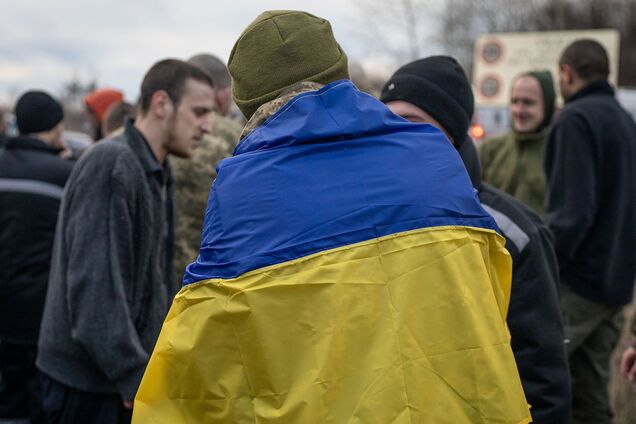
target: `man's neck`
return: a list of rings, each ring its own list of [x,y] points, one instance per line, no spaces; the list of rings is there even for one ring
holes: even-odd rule
[[[51,147],[55,147],[53,139],[50,133],[51,132],[42,132],[38,133],[33,133],[21,135],[22,136],[33,139],[36,139],[46,144]]]
[[[158,162],[162,165],[164,164],[168,153],[165,144],[165,135],[162,129],[162,123],[153,121],[147,117],[139,117],[134,124],[135,128],[142,134]]]

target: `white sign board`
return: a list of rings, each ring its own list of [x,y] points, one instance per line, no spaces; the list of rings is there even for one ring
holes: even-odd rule
[[[550,70],[553,74],[556,89],[558,90],[558,61],[562,52],[569,44],[578,39],[587,38],[596,40],[604,46],[608,54],[610,66],[610,82],[616,85],[618,65],[620,36],[618,30],[577,30],[570,31],[530,32],[508,33],[495,33],[483,35],[478,38],[475,45],[475,53],[473,82],[476,104],[482,106],[506,106],[509,102],[510,84],[514,77],[521,73],[534,70]]]

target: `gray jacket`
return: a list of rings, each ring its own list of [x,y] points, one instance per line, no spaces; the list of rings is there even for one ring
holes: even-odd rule
[[[75,166],[67,184],[60,210],[55,240],[49,284],[39,340],[38,368],[50,377],[76,389],[96,393],[120,393],[123,399],[133,399],[173,297],[177,290],[172,273],[173,218],[170,170],[168,166],[161,167],[143,137],[129,120],[123,134],[99,143],[88,150]]]

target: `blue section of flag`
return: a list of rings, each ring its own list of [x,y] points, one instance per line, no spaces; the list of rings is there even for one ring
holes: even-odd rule
[[[411,123],[393,114],[378,100],[357,90],[349,80],[342,80],[330,84],[317,91],[300,94],[241,141],[233,157],[222,161],[208,202],[199,257],[186,270],[184,284],[212,278],[233,278],[251,270],[288,261],[329,249],[414,229],[441,226],[466,226],[498,230],[494,220],[479,204],[464,166],[457,152],[441,131],[431,125]]]

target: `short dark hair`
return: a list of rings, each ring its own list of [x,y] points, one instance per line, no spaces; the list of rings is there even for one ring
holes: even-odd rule
[[[231,86],[231,77],[228,69],[225,63],[217,57],[209,54],[199,54],[190,58],[187,62],[198,67],[209,74],[217,88],[223,89]]]
[[[609,72],[609,62],[606,50],[599,42],[591,39],[581,39],[575,41],[564,50],[559,61],[559,66],[569,65],[582,80],[589,81],[600,79],[607,79]]]
[[[128,117],[135,118],[135,107],[127,102],[121,101],[110,106],[105,113],[102,125],[102,133],[105,134],[112,132],[123,126]]]
[[[208,85],[214,87],[212,79],[203,71],[197,67],[180,60],[174,59],[164,59],[154,64],[145,75],[141,85],[139,104],[140,111],[142,115],[148,111],[153,94],[158,91],[164,90],[175,105],[178,105],[182,97],[185,84],[188,79],[193,79]]]

